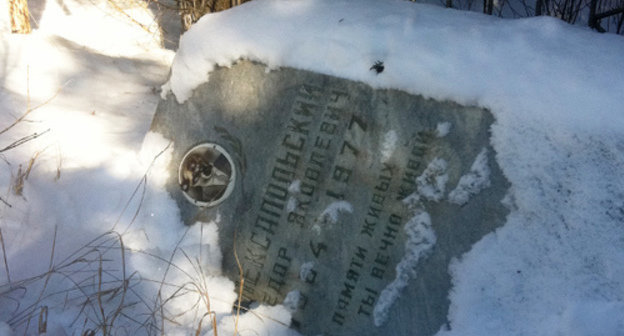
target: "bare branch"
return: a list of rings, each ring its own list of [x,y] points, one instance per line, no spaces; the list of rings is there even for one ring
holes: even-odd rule
[[[8,283],[10,288],[12,288],[12,286],[9,269],[7,257],[4,240],[3,237],[1,227],[0,229],[0,244],[2,248],[4,261],[5,267]]]
[[[4,148],[0,149],[0,153],[10,150],[19,146],[25,143],[35,139],[45,134],[51,130],[47,128],[47,130],[41,133],[34,133],[28,136],[26,136],[22,138],[15,141]]]
[[[598,14],[594,15],[597,20],[605,19],[604,18],[622,13],[624,13],[624,7],[620,7],[620,8],[611,9],[611,10]]]
[[[19,123],[25,119],[27,115],[52,101],[61,91],[63,87],[63,86],[58,89],[54,95],[41,104],[31,109],[32,108],[27,108],[27,110],[22,116],[17,119],[10,125],[1,131],[0,130],[0,134],[2,134],[9,130]],[[30,104],[29,102],[28,105]]]

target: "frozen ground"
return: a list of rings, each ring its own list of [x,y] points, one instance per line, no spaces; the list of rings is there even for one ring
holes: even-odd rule
[[[450,267],[454,285],[451,295],[450,330],[442,329],[437,335],[624,335],[624,113],[621,102],[624,91],[624,39],[620,36],[596,33],[549,18],[507,20],[403,1],[379,1],[301,0],[297,1],[257,0],[220,14],[207,16],[183,36],[177,56],[162,48],[151,12],[133,5],[124,8],[144,29],[105,2],[71,0],[39,4],[38,29],[28,37],[7,34],[6,3],[0,4],[0,151],[0,225],[3,249],[0,270],[0,335],[21,334],[27,327],[33,334],[44,324],[49,334],[78,333],[107,325],[119,334],[164,332],[168,335],[212,332],[206,311],[214,311],[220,334],[232,334],[235,322],[230,308],[236,297],[233,283],[220,276],[220,256],[216,234],[217,223],[204,223],[188,228],[181,224],[175,204],[163,190],[168,141],[147,131],[173,59],[172,78],[164,88],[183,102],[216,65],[228,66],[240,58],[262,61],[271,69],[290,66],[362,81],[376,87],[391,87],[436,98],[483,106],[491,110],[497,120],[492,128],[492,142],[498,162],[512,186],[505,202],[511,211],[503,228],[485,237]],[[287,335],[288,306],[262,307],[240,319],[238,328],[243,335]],[[9,145],[36,132],[40,136],[9,150]],[[386,66],[379,76],[368,69],[378,60]],[[29,109],[36,108],[7,132],[1,132]]]

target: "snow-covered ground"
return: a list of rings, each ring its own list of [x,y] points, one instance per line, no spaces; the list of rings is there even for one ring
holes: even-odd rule
[[[43,326],[49,334],[79,334],[107,326],[114,334],[151,333],[177,334],[212,333],[208,311],[214,311],[219,334],[231,334],[236,327],[231,308],[236,296],[233,283],[220,276],[220,256],[216,232],[219,223],[202,223],[189,227],[182,226],[176,206],[162,187],[167,176],[168,140],[147,131],[172,61],[171,79],[163,88],[184,102],[216,65],[228,66],[240,58],[262,61],[270,69],[291,66],[365,82],[376,88],[396,88],[428,97],[484,106],[493,112],[492,142],[498,162],[512,187],[504,202],[511,210],[504,227],[486,236],[450,267],[454,286],[450,295],[449,330],[443,327],[437,335],[624,335],[624,60],[624,38],[615,35],[600,34],[546,17],[508,20],[404,1],[380,0],[256,0],[228,11],[203,18],[181,40],[178,55],[164,49],[151,12],[137,5],[123,7],[142,27],[105,1],[38,1],[38,29],[28,36],[7,34],[6,1],[0,5],[0,230],[0,335],[35,333]],[[290,322],[288,306],[258,307],[255,313],[242,315],[237,327],[243,335],[277,335],[293,333],[283,327]],[[384,61],[385,70],[378,75],[368,69],[377,61]],[[7,150],[9,144],[37,133],[38,137]],[[13,128],[2,132],[30,108],[35,109]]]

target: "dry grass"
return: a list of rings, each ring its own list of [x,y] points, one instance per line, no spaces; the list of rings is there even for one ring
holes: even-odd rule
[[[5,269],[6,274],[9,287],[13,287],[12,285],[9,268],[6,251],[4,239],[2,234],[2,230],[0,227],[0,246],[2,250],[3,254],[3,258]]]
[[[167,259],[147,251],[129,249],[124,242],[123,234],[111,230],[96,237],[59,261],[57,257],[57,227],[49,239],[50,249],[47,270],[29,278],[16,280],[11,277],[6,241],[0,227],[0,244],[8,283],[0,283],[0,305],[6,313],[9,306],[4,301],[14,306],[9,316],[3,318],[14,330],[26,334],[49,332],[50,317],[55,313],[71,312],[75,314],[69,327],[81,335],[112,335],[129,334],[166,335],[167,325],[180,326],[178,319],[188,312],[181,312],[169,309],[168,305],[178,299],[192,299],[197,301],[189,307],[201,315],[194,330],[195,335],[200,335],[208,326],[214,335],[218,335],[216,313],[211,308],[211,293],[201,257],[193,257],[180,247],[190,228],[183,234]],[[164,266],[160,279],[143,278],[139,273],[127,273],[127,253],[141,254]],[[237,302],[234,306],[235,312],[234,336],[239,335],[238,324],[241,311],[248,311],[241,303],[245,277],[235,247],[234,254],[239,270],[240,284]],[[124,212],[128,210],[132,201],[140,195],[140,201],[129,224],[125,228],[126,232],[136,219],[143,202],[148,171],[146,172],[124,207]],[[185,276],[186,282],[170,283],[166,277],[174,271]],[[142,290],[151,285],[157,285],[156,296],[146,296]],[[191,266],[191,271],[173,261],[178,254],[182,254],[184,263]],[[118,226],[122,215],[112,227]],[[199,239],[201,247],[203,229]],[[156,156],[155,161],[166,149]]]
[[[214,336],[218,335],[216,314],[211,308],[211,298],[209,286],[201,257],[194,257],[180,247],[190,228],[183,234],[167,258],[146,251],[129,249],[124,242],[123,234],[112,230],[98,236],[59,261],[57,257],[57,228],[49,239],[50,249],[47,270],[29,278],[17,280],[12,278],[7,253],[8,247],[0,228],[0,244],[8,282],[0,285],[0,300],[13,305],[10,316],[4,318],[11,328],[25,334],[41,334],[49,332],[50,318],[67,312],[74,314],[69,327],[81,335],[110,335],[129,334],[166,335],[167,325],[180,326],[182,322],[177,321],[189,311],[180,312],[168,306],[176,300],[196,300],[189,307],[200,315],[193,332],[198,335],[210,328]],[[139,253],[164,267],[159,279],[144,278],[136,272],[127,274],[127,253]],[[129,223],[123,229],[127,232],[138,216],[143,203],[150,166],[127,202],[113,228],[119,227],[123,213],[129,211],[134,199],[140,198]],[[166,279],[174,271],[178,274],[183,274],[187,280],[182,283],[171,283]],[[146,295],[143,289],[155,286],[155,295]],[[175,256],[183,256],[184,266],[174,263]],[[236,322],[241,310],[239,297],[236,307]],[[154,161],[168,149],[166,148],[155,157]],[[6,312],[9,305],[0,302]],[[22,176],[28,177],[25,170]],[[199,238],[201,244],[203,231]]]
[[[40,333],[47,331],[49,304],[55,302],[63,302],[62,310],[71,307],[81,307],[72,325],[79,321],[85,321],[84,325],[94,325],[93,329],[85,329],[81,334],[87,333],[91,330],[109,336],[115,325],[117,319],[124,317],[124,309],[134,304],[125,301],[132,289],[131,284],[134,275],[126,275],[125,250],[122,237],[118,234],[111,232],[103,234],[71,254],[58,263],[54,263],[57,238],[55,229],[52,239],[48,270],[38,275],[29,278],[0,285],[0,298],[15,302],[16,306],[6,322],[14,329],[29,333],[34,320],[38,321],[36,330]],[[120,254],[119,269],[108,264],[113,258],[107,250],[114,248]],[[6,253],[5,242],[1,240],[6,272],[10,274]]]
[[[25,112],[15,119],[12,123],[0,130],[0,137],[19,124],[26,121],[28,116],[33,112],[49,103],[58,96],[63,87],[61,87],[49,98],[42,103],[34,107],[31,107],[30,92],[30,85],[29,66],[26,67],[26,107]],[[37,158],[44,151],[42,150],[36,152],[32,155],[25,168],[20,164],[17,173],[13,178],[12,188],[14,193],[19,196],[23,194],[24,183],[28,178]],[[0,154],[16,148],[26,143],[36,139],[44,135],[50,131],[50,128],[41,132],[37,132],[20,137],[4,147],[0,149]],[[4,204],[10,207],[12,206],[5,200],[0,197],[0,201]],[[6,162],[10,167],[10,162]]]
[[[147,252],[129,249],[124,242],[124,237],[138,217],[145,198],[148,175],[154,163],[170,146],[166,146],[154,159],[130,196],[116,221],[112,224],[110,230],[98,236],[60,259],[57,252],[58,232],[56,226],[47,241],[49,249],[46,269],[33,276],[23,279],[16,279],[12,277],[8,253],[10,241],[6,241],[0,225],[0,247],[6,279],[5,283],[0,282],[0,312],[2,319],[16,332],[26,334],[43,334],[53,332],[50,328],[58,314],[72,314],[71,323],[65,325],[81,335],[117,335],[142,333],[150,335],[166,335],[167,326],[181,326],[180,318],[189,312],[178,312],[168,306],[175,300],[190,298],[197,301],[190,307],[199,315],[193,328],[195,336],[205,332],[207,328],[218,336],[217,315],[211,308],[211,293],[201,258],[194,258],[180,247],[185,235],[179,240],[168,258]],[[137,272],[128,273],[127,257],[129,253],[139,253],[164,266],[161,279],[144,278]],[[11,184],[15,195],[23,195],[25,183],[44,149],[33,154],[27,163],[19,166]],[[27,119],[32,112],[49,103],[59,94],[61,87],[52,97],[34,108],[30,108],[30,93],[27,89],[27,110],[9,125],[0,130],[0,136],[6,136],[8,131]],[[235,255],[240,273],[240,283],[236,310],[234,335],[238,335],[238,323],[241,310],[246,310],[241,304],[244,281],[243,272],[235,250]],[[0,154],[44,135],[48,130],[22,137],[0,150]],[[185,276],[187,282],[175,283],[167,282],[167,276],[174,271]],[[121,222],[126,212],[131,211],[132,204],[138,204],[129,222],[122,226]],[[183,256],[184,263],[191,266],[191,271],[172,262],[178,253]],[[145,294],[144,289],[156,285],[157,290],[154,296]],[[0,198],[1,204],[12,207],[7,201]],[[60,160],[56,178],[60,178]]]
[[[5,129],[0,130],[0,135],[5,133],[20,123],[26,120],[26,117],[38,109],[46,105],[56,98],[63,88],[63,86],[59,87],[55,93],[52,96],[42,103],[38,105],[33,108],[30,107],[30,93],[29,66],[27,66],[27,74],[26,72],[27,85],[26,90],[27,88],[26,96],[27,102],[26,111],[19,117],[14,120],[14,122],[4,128]],[[15,146],[7,148],[11,146],[6,146],[8,147],[0,151],[0,152],[17,147]],[[25,140],[21,143],[26,142]]]
[[[36,160],[43,151],[36,151],[28,162],[26,169],[22,169],[22,165],[19,166],[18,170],[17,175],[14,179],[13,185],[12,187],[15,195],[22,196],[24,185],[24,183],[28,178]]]
[[[236,308],[235,324],[234,331],[235,336],[238,334],[238,326],[240,314],[241,306],[241,302],[243,294],[244,286],[244,274],[243,269],[238,256],[236,247],[237,231],[234,231],[233,246],[233,252],[235,259],[239,272],[239,290]]]
[[[50,318],[70,312],[74,315],[69,327],[81,335],[110,335],[129,334],[166,335],[168,327],[182,325],[178,320],[188,311],[180,312],[168,307],[174,300],[197,300],[190,308],[201,314],[194,329],[196,335],[203,333],[207,327],[212,329],[213,335],[218,335],[216,314],[211,308],[211,294],[201,258],[194,258],[180,246],[190,228],[183,234],[167,259],[145,251],[130,250],[125,244],[123,234],[111,230],[98,236],[59,261],[57,255],[57,228],[48,239],[50,249],[47,269],[39,274],[25,279],[13,280],[7,251],[9,247],[0,228],[0,244],[7,283],[0,283],[0,304],[9,315],[2,318],[17,332],[27,334],[41,334],[49,332]],[[162,265],[164,269],[159,279],[142,278],[138,273],[127,273],[127,253],[141,254]],[[124,231],[128,230],[137,218],[144,200],[147,171],[124,206],[123,212],[129,211],[133,199],[140,198],[130,222],[124,226]],[[166,278],[174,271],[188,279],[182,283],[171,283]],[[173,261],[177,255],[182,255],[185,266],[191,265],[191,271]],[[155,294],[145,294],[144,289],[156,286]],[[122,214],[112,227],[120,226]],[[27,178],[27,169],[20,176]]]

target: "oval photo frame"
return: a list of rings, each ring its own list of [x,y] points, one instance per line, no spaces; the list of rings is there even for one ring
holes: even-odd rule
[[[193,204],[200,207],[213,207],[224,201],[232,192],[234,188],[236,180],[236,172],[234,163],[230,155],[224,148],[217,144],[211,143],[202,143],[191,148],[183,157],[180,163],[178,171],[178,181],[182,191],[187,200]]]

